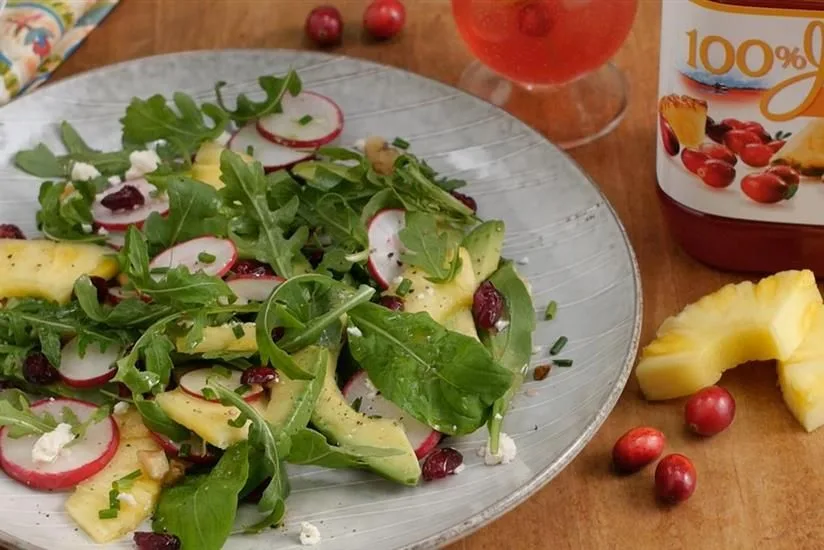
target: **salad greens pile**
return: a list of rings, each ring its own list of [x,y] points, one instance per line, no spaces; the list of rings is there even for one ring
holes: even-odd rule
[[[402,208],[407,221],[399,236],[406,249],[399,260],[422,271],[435,287],[452,282],[463,267],[459,249],[465,236],[481,220],[451,193],[465,182],[440,177],[424,161],[401,149],[391,174],[378,173],[364,154],[340,147],[321,147],[314,159],[266,175],[262,166],[225,149],[220,156],[221,190],[191,177],[192,158],[201,146],[234,127],[278,110],[283,96],[301,92],[300,78],[292,71],[284,77],[264,76],[259,81],[266,98],[255,102],[242,94],[231,108],[216,85],[216,102],[200,104],[184,93],[132,100],[122,120],[122,150],[100,151],[87,144],[67,122],[59,127],[66,153],[55,153],[44,145],[16,154],[18,168],[49,180],[41,185],[37,225],[52,240],[105,244],[106,235],[91,231],[94,197],[129,168],[129,153],[154,147],[162,163],[145,178],[170,200],[168,215],[152,214],[141,227],[130,226],[117,256],[126,297],[114,305],[100,300],[96,283],[85,275],[75,282],[73,300],[64,306],[37,299],[9,299],[0,310],[0,380],[30,394],[68,396],[100,404],[103,418],[117,401],[133,402],[148,428],[176,442],[193,437],[190,430],[171,419],[152,397],[173,388],[178,370],[206,361],[231,370],[269,364],[289,380],[308,380],[286,422],[274,426],[237,393],[217,383],[204,389],[204,395],[241,411],[233,426],[249,425],[249,439],[227,447],[215,467],[190,471],[180,483],[163,490],[154,518],[154,530],[176,534],[185,549],[219,549],[235,527],[236,510],[245,497],[262,487],[257,520],[241,529],[251,533],[283,522],[289,490],[286,463],[334,468],[363,468],[376,458],[392,455],[392,450],[335,442],[310,421],[331,357],[341,373],[362,367],[382,395],[419,421],[447,435],[470,434],[488,423],[492,450],[497,451],[501,423],[529,362],[534,315],[530,293],[510,262],[502,261],[489,279],[503,296],[508,326],[502,330],[479,330],[480,340],[446,329],[426,312],[393,311],[377,303],[382,291],[366,269],[370,248],[367,224],[383,208]],[[178,266],[159,272],[150,268],[151,257],[172,246],[203,235],[231,239],[241,259],[260,261],[285,280],[263,303],[240,303],[224,279]],[[37,387],[26,380],[22,368],[27,355],[39,351],[59,370],[61,342],[76,336],[82,349],[90,345],[123,349],[113,381],[94,389],[76,389],[59,382]],[[20,434],[44,434],[54,428],[55,419],[35,416],[23,392],[7,389],[0,397],[0,424]],[[256,350],[196,352],[209,327],[234,326],[237,339],[254,322]],[[85,182],[70,181],[71,167],[76,161],[93,165],[101,175]]]

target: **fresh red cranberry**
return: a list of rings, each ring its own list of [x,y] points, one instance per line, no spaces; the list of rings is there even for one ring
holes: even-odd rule
[[[138,550],[179,550],[181,547],[181,542],[175,535],[149,532],[135,532],[133,536],[133,540]]]
[[[257,366],[253,367],[250,367],[244,370],[241,377],[241,383],[247,385],[258,384],[277,383],[279,379],[278,373],[274,368],[267,366]]]
[[[275,275],[274,271],[268,265],[256,260],[247,260],[240,260],[235,263],[232,268],[232,273],[238,276],[242,275],[245,276],[253,276],[257,277],[264,276],[271,276]]]
[[[463,464],[463,455],[458,451],[451,448],[440,448],[432,452],[426,459],[422,468],[422,476],[425,481],[430,481],[443,478],[454,473],[457,468]]]
[[[405,22],[405,6],[398,0],[374,0],[367,8],[364,14],[363,23],[364,28],[375,38],[380,39],[388,39],[399,33]]]
[[[472,310],[475,321],[480,328],[488,330],[492,329],[501,317],[504,307],[504,301],[503,297],[490,281],[485,281],[479,287],[474,294]]]
[[[462,203],[468,208],[471,209],[473,213],[477,213],[477,204],[474,198],[462,193],[456,191],[452,191],[451,195]]]
[[[47,385],[55,382],[60,379],[59,372],[48,360],[42,352],[32,352],[25,359],[23,365],[23,375],[26,381],[33,384],[42,385]]]
[[[343,29],[343,22],[342,17],[338,9],[333,6],[319,6],[312,10],[306,20],[304,29],[307,36],[320,46],[329,46],[334,45],[340,42]]]
[[[21,229],[17,226],[13,224],[0,224],[0,238],[5,239],[12,239],[25,240],[26,238]]]
[[[404,302],[402,298],[395,296],[388,295],[380,297],[379,304],[393,311],[404,311]]]
[[[106,196],[101,200],[101,204],[105,207],[113,211],[134,209],[145,204],[145,199],[142,193],[136,187],[127,184],[122,186],[119,190]]]
[[[109,294],[109,290],[108,281],[101,277],[97,276],[93,276],[89,278],[97,291],[98,302],[102,303],[108,300]]]

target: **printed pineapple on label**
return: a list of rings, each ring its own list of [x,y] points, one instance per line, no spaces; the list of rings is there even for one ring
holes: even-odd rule
[[[763,279],[755,285],[750,281],[728,285],[688,306],[679,314],[666,320],[659,329],[656,338],[643,351],[635,373],[646,398],[652,400],[668,399],[689,395],[704,387],[716,384],[723,372],[745,362],[776,359],[784,361],[789,359],[804,339],[823,301],[811,271],[785,271]]]
[[[786,405],[806,430],[810,432],[824,425],[824,307],[818,309],[812,325],[803,342],[788,359],[779,362],[778,367],[779,382]]]

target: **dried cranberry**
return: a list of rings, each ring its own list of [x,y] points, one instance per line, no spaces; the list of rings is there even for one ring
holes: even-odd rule
[[[133,540],[138,550],[179,550],[181,547],[181,542],[175,535],[149,532],[135,532],[133,536]]]
[[[256,277],[263,276],[273,276],[275,274],[271,267],[263,263],[256,260],[239,260],[232,266],[232,271],[235,275],[252,276]]]
[[[249,492],[243,499],[244,502],[254,503],[258,503],[261,499],[267,486],[269,485],[271,478],[266,478],[256,487]]]
[[[324,250],[321,248],[306,248],[302,250],[302,251],[313,268],[317,268],[318,265],[322,262],[324,254]]]
[[[468,208],[472,210],[473,213],[477,213],[477,204],[474,198],[459,192],[453,191],[452,190],[451,195],[462,203]]]
[[[32,352],[25,359],[23,365],[23,376],[29,383],[41,385],[46,385],[58,381],[60,378],[58,370],[49,362],[45,355],[39,352]]]
[[[504,307],[504,299],[491,282],[485,281],[479,286],[474,295],[472,310],[475,321],[478,326],[483,329],[492,329],[501,317]]]
[[[21,229],[17,226],[13,224],[0,224],[0,238],[5,239],[12,239],[25,240],[26,238]]]
[[[434,450],[426,459],[422,468],[422,476],[425,481],[430,481],[443,478],[454,473],[457,468],[463,464],[463,455],[458,451],[451,448],[442,448]]]
[[[274,342],[280,341],[279,340],[283,337],[285,333],[285,329],[282,327],[275,327],[271,332],[271,337]]]
[[[278,373],[274,368],[266,366],[258,366],[254,367],[250,367],[244,370],[241,377],[241,383],[245,385],[275,383],[277,383],[279,379]]]
[[[402,298],[395,296],[388,295],[380,297],[379,304],[393,311],[404,311],[404,302]]]
[[[125,384],[121,382],[117,382],[117,392],[120,397],[132,398],[132,394],[131,390]]]
[[[101,200],[101,204],[105,207],[113,211],[132,209],[145,205],[145,199],[143,195],[136,187],[127,184],[122,186],[118,191],[108,194]]]
[[[102,303],[107,300],[109,296],[109,292],[108,281],[101,277],[93,276],[89,278],[97,291],[98,302]]]

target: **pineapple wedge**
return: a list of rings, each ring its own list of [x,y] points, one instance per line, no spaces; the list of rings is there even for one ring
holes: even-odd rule
[[[770,359],[787,360],[803,340],[822,301],[812,271],[786,271],[763,279],[756,284],[745,282],[735,285],[728,285],[688,306],[679,314],[666,320],[659,329],[655,339],[643,351],[635,372],[646,399],[657,400],[686,396],[717,382],[724,371],[745,362]]]
[[[214,142],[209,141],[202,144],[196,154],[195,158],[191,171],[191,177],[209,185],[219,190],[225,186],[221,179],[220,160],[220,155],[226,148]],[[240,152],[239,156],[248,163],[253,161],[253,158]]]
[[[785,402],[790,411],[809,433],[824,425],[824,306],[818,310],[809,332],[803,342],[787,360],[778,362],[778,378]]]
[[[25,297],[42,298],[66,304],[70,299],[76,279],[85,274],[110,279],[118,273],[118,264],[110,249],[92,244],[55,242],[47,240],[28,240],[0,239],[0,271],[3,275],[0,279],[0,297]]]
[[[134,498],[134,502],[123,501],[117,517],[110,519],[99,519],[98,511],[109,508],[109,494],[113,482],[137,470],[141,470],[141,463],[138,457],[140,451],[163,451],[143,424],[139,413],[133,409],[122,415],[114,415],[120,429],[121,438],[117,453],[106,467],[95,475],[79,484],[67,501],[65,506],[70,517],[97,543],[108,543],[132,532],[152,514],[161,491],[161,481],[152,479],[144,472],[134,483],[128,493]]]
[[[256,327],[255,323],[242,323],[243,335],[239,338],[235,335],[231,326],[225,325],[204,328],[203,337],[192,350],[186,350],[185,338],[178,338],[175,343],[177,351],[185,353],[209,353],[221,351],[234,352],[253,352],[257,351],[256,337]]]

